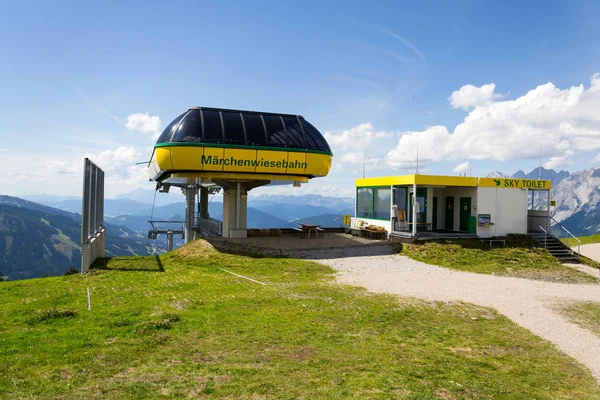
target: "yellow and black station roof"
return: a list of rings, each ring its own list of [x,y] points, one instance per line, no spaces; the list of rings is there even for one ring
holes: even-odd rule
[[[310,178],[327,175],[331,165],[332,152],[327,142],[318,130],[301,116],[296,115],[202,107],[192,107],[172,121],[162,133],[156,143],[150,166],[152,179],[159,181],[171,177],[193,177],[231,179],[291,180],[305,182]]]

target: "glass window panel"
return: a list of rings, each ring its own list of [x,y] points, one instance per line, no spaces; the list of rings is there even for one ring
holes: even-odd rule
[[[373,218],[373,190],[370,188],[359,188],[357,191],[357,207],[356,216],[359,218]]]
[[[265,146],[267,144],[265,132],[263,123],[260,115],[256,114],[243,114],[244,121],[246,129],[247,144],[254,146],[261,145]]]
[[[530,192],[534,195],[533,196],[534,201],[533,208],[535,210],[539,210],[544,211],[548,210],[548,192],[546,191],[535,190]]]
[[[268,146],[281,147],[287,147],[287,142],[280,116],[263,115],[267,131],[268,141]]]
[[[225,136],[225,143],[232,144],[245,144],[246,142],[241,118],[240,113],[226,112],[222,112]]]
[[[198,142],[202,141],[202,123],[201,119],[200,110],[190,110],[189,112],[182,121],[178,128],[173,138],[172,142]]]
[[[288,145],[289,147],[306,149],[306,146],[303,133],[298,118],[292,117],[284,117],[283,119],[287,135]]]
[[[307,139],[307,147],[311,149],[329,152],[331,151],[328,145],[322,136],[315,127],[305,120],[301,120],[304,128],[305,135]]]
[[[173,131],[182,118],[183,116],[187,114],[187,110],[186,112],[182,114],[172,121],[164,130],[157,141],[157,143],[160,143],[169,142],[171,138]]]
[[[204,141],[207,143],[223,143],[223,136],[221,120],[220,113],[216,111],[202,110],[203,119],[204,125]]]
[[[391,191],[388,187],[383,189],[375,189],[374,198],[374,218],[384,220],[390,220],[391,214]]]

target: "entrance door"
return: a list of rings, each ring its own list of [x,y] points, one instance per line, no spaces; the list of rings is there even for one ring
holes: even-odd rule
[[[449,231],[453,231],[454,229],[454,197],[446,197],[445,218],[445,229]]]
[[[471,216],[471,197],[460,197],[460,226],[459,230],[463,232],[468,232],[469,217]]]
[[[437,223],[438,203],[438,197],[433,197],[433,212],[432,225],[432,229],[435,230],[437,229]]]
[[[427,188],[418,188],[417,191],[416,202],[417,200],[417,216],[416,221],[418,230],[425,230],[427,227],[426,221],[427,213]],[[413,222],[412,219],[412,196],[410,196],[409,208],[410,212],[410,221]]]

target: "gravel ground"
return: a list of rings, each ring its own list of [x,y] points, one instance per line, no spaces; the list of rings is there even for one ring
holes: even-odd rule
[[[600,262],[600,244],[586,244],[580,246],[581,254],[595,261]],[[577,248],[575,245],[574,249],[577,250]]]
[[[552,308],[558,303],[574,300],[600,301],[600,284],[562,284],[507,277],[461,272],[430,265],[396,254],[392,254],[391,248],[383,247],[373,254],[374,247],[350,249],[328,249],[308,251],[295,251],[293,256],[317,261],[329,265],[338,271],[337,278],[340,283],[362,286],[373,292],[398,294],[404,296],[410,296],[432,301],[461,301],[494,308],[518,324],[545,339],[555,344],[564,352],[588,367],[600,384],[600,339],[589,331],[569,322]]]

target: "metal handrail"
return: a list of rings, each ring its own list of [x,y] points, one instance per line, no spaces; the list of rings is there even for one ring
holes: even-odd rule
[[[544,240],[544,248],[547,248],[547,238],[548,232],[541,226],[538,227],[545,233]]]
[[[580,246],[582,242],[567,229],[563,226],[551,216],[550,217],[551,219],[566,232],[578,242],[577,246],[578,246],[577,256],[579,260],[580,254]]]

